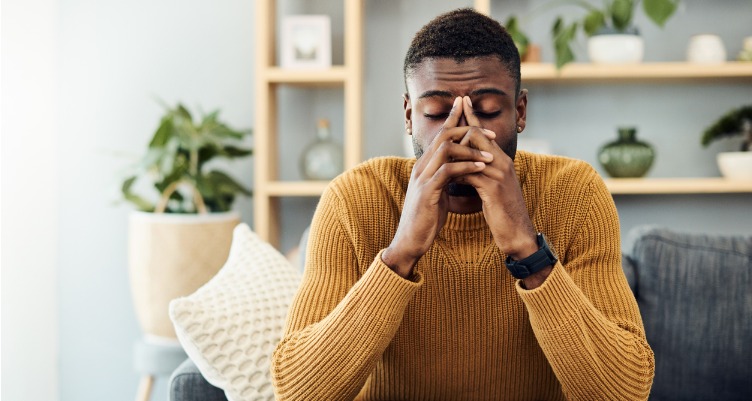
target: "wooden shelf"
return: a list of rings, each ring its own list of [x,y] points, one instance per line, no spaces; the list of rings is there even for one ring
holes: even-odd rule
[[[661,62],[659,63],[648,63],[617,65],[608,65],[584,63],[571,63],[564,66],[561,70],[557,70],[555,65],[546,63],[523,63],[521,67],[522,80],[524,84],[541,83],[603,81],[668,80],[737,79],[752,80],[752,62],[729,62],[721,64],[696,64],[681,62]]]
[[[276,67],[270,67],[265,72],[265,78],[267,82],[277,84],[322,85],[343,85],[346,81],[348,77],[348,70],[342,66],[334,66],[330,68],[318,70],[293,70]]]
[[[616,195],[661,194],[709,194],[732,193],[752,193],[752,180],[733,180],[720,178],[631,178],[629,179],[609,179],[605,180],[606,185],[611,193]]]
[[[329,182],[327,181],[273,181],[265,183],[265,191],[269,196],[278,197],[294,196],[297,197],[317,197],[321,195]]]

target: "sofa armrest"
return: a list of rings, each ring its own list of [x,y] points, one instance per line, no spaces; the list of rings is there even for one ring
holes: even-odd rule
[[[637,281],[636,266],[634,261],[626,255],[622,255],[622,268],[634,296],[637,297]]]
[[[201,374],[196,366],[190,359],[186,359],[173,373],[170,378],[169,385],[169,397],[170,401],[227,401],[224,391],[210,384],[206,380]]]

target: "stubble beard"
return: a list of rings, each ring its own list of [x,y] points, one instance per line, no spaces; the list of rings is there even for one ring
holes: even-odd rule
[[[472,185],[456,183],[450,183],[446,185],[445,190],[449,196],[462,197],[479,197],[477,190]],[[515,136],[513,140],[502,146],[502,151],[506,154],[513,160],[515,159],[517,142]],[[423,147],[418,142],[414,133],[412,136],[412,142],[415,156],[417,160],[423,155],[424,151]]]

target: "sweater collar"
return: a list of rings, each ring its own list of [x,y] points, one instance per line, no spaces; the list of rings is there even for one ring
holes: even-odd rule
[[[467,214],[451,213],[453,212],[448,213],[446,223],[445,221],[444,229],[451,231],[471,231],[481,229],[486,227],[486,222],[482,211]]]

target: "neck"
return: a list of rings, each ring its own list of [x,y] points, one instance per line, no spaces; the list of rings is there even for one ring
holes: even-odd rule
[[[477,196],[449,196],[448,210],[453,213],[466,214],[478,212],[482,210],[482,203],[481,198]]]

